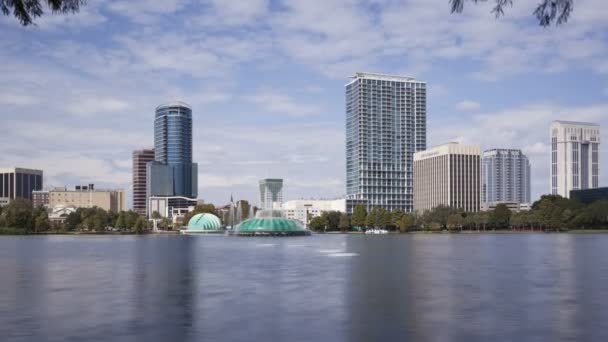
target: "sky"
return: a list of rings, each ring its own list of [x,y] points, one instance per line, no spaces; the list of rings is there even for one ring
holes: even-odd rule
[[[193,108],[193,160],[199,164],[199,198],[217,205],[227,203],[232,195],[258,203],[258,179],[269,177],[284,179],[284,199],[344,197],[345,190],[345,85],[355,72],[374,72],[410,76],[427,82],[427,143],[429,147],[453,140],[486,148],[521,148],[532,161],[532,200],[549,191],[549,125],[552,120],[592,121],[602,125],[602,137],[608,137],[608,8],[604,0],[576,0],[570,21],[562,26],[541,28],[532,14],[536,1],[517,0],[498,20],[491,12],[491,2],[477,5],[467,2],[463,14],[450,14],[448,0],[150,0],[88,1],[77,15],[48,15],[37,20],[37,26],[22,27],[13,17],[0,15],[0,153],[0,165],[44,169],[45,187],[94,183],[99,188],[125,188],[131,196],[132,150],[153,147],[153,118],[156,105],[175,100],[187,101]],[[607,144],[600,145],[600,185],[608,185]]]

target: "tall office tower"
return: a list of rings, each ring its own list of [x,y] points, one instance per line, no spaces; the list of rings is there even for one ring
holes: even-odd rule
[[[432,209],[440,205],[461,209],[467,212],[477,212],[480,208],[480,189],[481,185],[480,170],[480,149],[476,146],[467,146],[452,142],[434,147],[428,150],[414,153],[414,209],[419,212]]]
[[[571,190],[580,190],[593,188],[597,188],[599,183],[599,159],[600,125],[591,123],[563,121],[554,121],[550,127],[551,151],[551,194],[558,195],[569,198]]]
[[[32,200],[32,191],[38,191],[42,190],[43,184],[43,171],[15,167],[11,168],[0,168],[0,206],[8,205],[12,199],[19,198]]]
[[[133,151],[133,167],[132,171],[133,195],[133,210],[140,215],[145,216],[147,215],[146,207],[147,208],[146,184],[147,176],[147,163],[154,161],[155,157],[154,149],[143,149]]]
[[[276,203],[277,207],[281,206],[283,199],[283,195],[282,191],[283,185],[283,179],[263,179],[259,181],[260,197],[260,204],[262,209],[273,209],[273,204]]]
[[[146,193],[149,203],[154,196],[156,202],[159,198],[170,205],[166,208],[162,212],[172,212],[173,206],[189,206],[193,203],[196,204],[196,198],[198,194],[198,165],[192,162],[192,108],[184,102],[173,102],[156,107],[154,145],[155,161],[148,163],[146,171],[147,175]],[[150,209],[147,214],[151,214]]]
[[[481,193],[482,203],[489,204],[499,202],[507,202],[530,203],[531,198],[530,185],[531,181],[530,168],[530,163],[527,157],[523,154],[521,150],[513,149],[493,149],[482,152],[482,184]]]
[[[346,188],[347,210],[350,214],[357,203],[365,204],[369,210],[376,206],[391,210],[399,209],[406,212],[412,211],[414,191],[413,184],[413,153],[426,149],[426,83],[409,77],[364,73],[356,73],[345,87],[346,93]]]

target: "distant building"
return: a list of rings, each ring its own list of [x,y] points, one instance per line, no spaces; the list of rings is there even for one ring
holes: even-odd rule
[[[504,204],[510,211],[514,212],[527,211],[531,209],[531,205],[529,203],[525,203],[515,202],[503,201],[505,202],[490,202],[482,203],[481,207],[481,211],[492,211],[497,208],[495,207],[500,204]]]
[[[148,199],[149,201],[148,207],[149,213],[149,217],[153,216],[156,211],[162,218],[171,218],[174,223],[181,218],[185,216],[188,212],[193,211],[198,203],[198,200],[185,197],[175,196],[153,196]]]
[[[346,212],[346,199],[337,199],[335,200],[295,200],[287,201],[282,204],[282,209],[286,218],[298,220],[306,226],[307,226],[310,218],[321,216],[325,212],[333,211]]]
[[[154,161],[155,156],[154,149],[144,149],[140,150],[133,151],[133,167],[132,171],[133,195],[133,210],[143,217],[147,215],[146,209],[147,205],[146,187],[147,181],[147,163]]]
[[[511,149],[491,149],[483,152],[481,157],[482,171],[482,186],[481,190],[482,204],[488,204],[504,202],[526,203],[530,203],[531,199],[531,176],[530,163],[527,157],[523,154],[521,150]]]
[[[599,160],[600,126],[594,123],[563,121],[554,121],[550,127],[551,151],[551,194],[558,195],[568,198],[571,190],[580,190],[597,188],[599,183]]]
[[[14,167],[12,168],[0,168],[0,206],[6,205],[12,200],[16,198],[24,198],[22,199],[32,200],[32,192],[42,190],[43,186],[43,170],[37,170]]]
[[[261,209],[274,209],[275,206],[280,207],[282,203],[283,199],[283,179],[271,179],[269,178],[260,180],[259,184],[260,196],[260,203]]]
[[[50,202],[49,195],[49,191],[33,191],[32,194],[32,203],[35,208],[42,207],[49,207],[49,200]]]
[[[448,143],[423,151],[414,154],[414,210],[419,211],[430,210],[441,205],[457,208],[469,212],[476,212],[480,210],[480,189],[481,185],[480,164],[480,149],[476,146],[468,146],[456,143]]]
[[[77,185],[74,190],[69,190],[65,187],[55,188],[49,191],[49,208],[53,209],[57,207],[64,207],[87,208],[97,207],[107,211],[111,211],[116,213],[127,210],[125,191],[121,189],[96,189],[92,183],[87,185]]]
[[[366,206],[368,211],[377,206],[391,211],[397,209],[407,212],[412,212],[414,191],[413,184],[413,153],[426,150],[426,83],[410,77],[367,73],[356,73],[345,87],[346,97],[346,188],[347,212],[352,213],[353,205],[362,204]]]
[[[608,187],[602,187],[598,188],[581,190],[570,190],[570,198],[579,200],[582,203],[586,204],[590,204],[596,201],[605,200],[603,201],[608,201]]]
[[[154,149],[155,161],[147,163],[146,195],[148,199],[148,205],[152,203],[151,198],[165,197],[168,203],[179,203],[171,198],[186,198],[190,201],[196,201],[198,194],[198,165],[192,162],[192,108],[184,102],[172,102],[157,107],[155,115],[155,145]],[[150,216],[153,210],[149,207],[147,211]]]

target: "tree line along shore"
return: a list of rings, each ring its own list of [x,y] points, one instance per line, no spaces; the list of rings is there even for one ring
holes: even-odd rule
[[[397,210],[391,212],[377,206],[368,212],[363,205],[356,206],[352,215],[335,211],[324,212],[321,216],[309,217],[309,229],[316,232],[343,232],[364,231],[368,229],[385,229],[389,231],[405,233],[412,232],[461,232],[484,231],[502,232],[517,231],[606,231],[608,227],[608,201],[604,200],[585,205],[576,200],[553,195],[545,195],[533,204],[530,211],[511,212],[504,204],[497,205],[495,210],[483,212],[467,212],[445,206],[440,206],[420,214],[416,213],[407,213]],[[100,208],[80,208],[66,216],[61,221],[51,221],[45,208],[34,208],[28,200],[16,199],[4,208],[0,208],[0,234],[96,233],[139,234],[149,232],[153,226],[152,222],[132,211],[125,211],[118,213],[106,211]],[[184,218],[183,223],[197,213],[216,213],[215,207],[209,203],[198,206]],[[153,217],[161,230],[173,229],[171,221],[154,212]]]

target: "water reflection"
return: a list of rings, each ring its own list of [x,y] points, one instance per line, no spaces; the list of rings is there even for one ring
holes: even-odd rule
[[[445,341],[608,340],[608,235],[551,235],[547,234],[497,235],[440,235],[368,236],[318,236],[282,239],[185,236],[103,237],[25,237],[0,239],[0,327],[3,341],[122,340],[168,341],[246,341],[253,340],[284,341],[383,341],[388,340]]]

